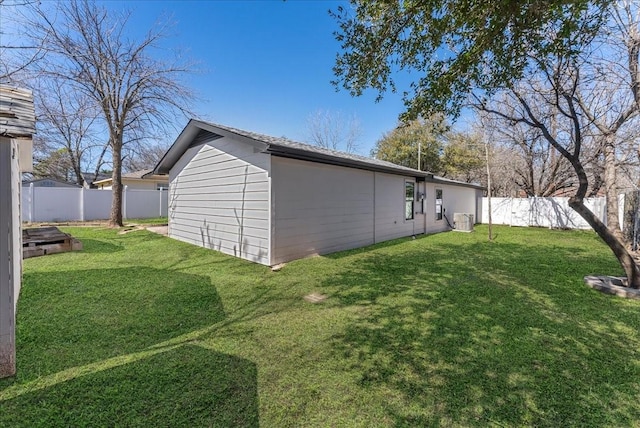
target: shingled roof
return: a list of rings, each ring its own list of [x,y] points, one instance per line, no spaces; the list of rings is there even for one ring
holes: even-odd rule
[[[146,177],[143,176],[150,174],[153,170],[154,169],[145,169],[137,171],[122,174],[122,178],[142,179]]]
[[[359,155],[332,150],[294,141],[283,137],[274,137],[258,133],[192,119],[178,137],[174,143],[156,166],[153,172],[157,174],[167,174],[188,148],[201,142],[223,137],[229,137],[252,142],[258,142],[266,145],[263,151],[271,155],[336,165],[422,178],[427,181],[437,182],[481,188],[479,185],[450,180],[435,176],[430,172],[409,168],[384,161]]]

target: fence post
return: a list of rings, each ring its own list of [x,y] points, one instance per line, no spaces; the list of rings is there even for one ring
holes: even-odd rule
[[[162,201],[163,189],[161,185],[158,190],[159,198],[159,217],[162,217]]]
[[[529,209],[529,215],[528,222],[527,226],[532,227],[530,226],[534,225],[536,220],[534,220],[536,217],[535,209],[536,209],[536,199],[535,195],[533,198],[526,198],[528,199]]]
[[[80,192],[80,198],[79,202],[80,210],[80,221],[84,222],[85,220],[85,203],[84,199],[85,195],[84,191],[84,187],[81,187]]]
[[[128,187],[129,186],[125,185],[123,191],[122,202],[123,218],[126,219],[127,219],[127,191]]]
[[[514,198],[512,196],[510,199],[510,215],[509,226],[512,227],[513,225],[513,217],[514,211],[513,202]]]
[[[29,221],[30,223],[34,222],[34,220],[35,214],[34,216],[35,211],[34,207],[35,203],[34,198],[34,184],[30,182],[29,189]]]

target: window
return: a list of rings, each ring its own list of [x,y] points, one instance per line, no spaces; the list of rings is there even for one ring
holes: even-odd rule
[[[415,187],[415,183],[407,181],[405,184],[405,220],[414,220],[414,203]]]
[[[443,193],[442,189],[436,189],[435,193],[436,195],[435,205],[436,211],[436,220],[442,220],[443,218],[443,209],[442,205],[443,199]]]

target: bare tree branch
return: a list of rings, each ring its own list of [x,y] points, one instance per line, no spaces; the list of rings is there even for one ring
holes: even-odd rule
[[[105,9],[88,0],[75,0],[56,4],[56,14],[48,13],[42,9],[36,9],[37,18],[31,23],[34,37],[44,40],[43,47],[47,53],[47,60],[38,70],[41,75],[57,79],[64,79],[78,91],[86,95],[99,109],[109,136],[106,146],[110,153],[113,170],[113,199],[110,224],[117,226],[122,225],[122,164],[125,147],[160,132],[177,128],[176,118],[194,115],[189,109],[195,97],[191,90],[182,84],[180,78],[194,69],[194,63],[184,62],[177,54],[174,60],[158,60],[151,55],[158,48],[166,36],[167,24],[161,23],[152,29],[141,40],[131,40],[126,33],[130,13],[110,16]],[[99,158],[105,155],[107,148],[104,148]]]
[[[308,116],[306,124],[307,140],[309,143],[327,149],[347,152],[352,153],[357,152],[362,132],[359,121],[355,115],[347,116],[340,112],[332,112],[328,110],[317,110]]]

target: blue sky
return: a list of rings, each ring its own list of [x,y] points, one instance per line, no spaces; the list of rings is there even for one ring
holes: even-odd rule
[[[129,26],[134,38],[137,31],[146,32],[160,18],[169,16],[174,23],[170,38],[165,41],[169,47],[177,47],[192,59],[199,62],[200,72],[190,76],[187,82],[203,100],[196,105],[196,110],[205,120],[275,136],[284,136],[299,141],[306,141],[306,124],[308,116],[318,110],[341,112],[344,116],[356,115],[360,122],[362,131],[359,152],[366,155],[383,133],[394,128],[399,114],[404,110],[400,94],[388,93],[381,102],[375,103],[375,93],[371,91],[358,98],[352,98],[346,90],[337,91],[330,82],[334,77],[332,68],[339,45],[333,35],[338,23],[327,14],[329,9],[336,9],[339,5],[348,6],[348,2],[330,1],[108,1],[101,3],[113,11],[131,10]]]

